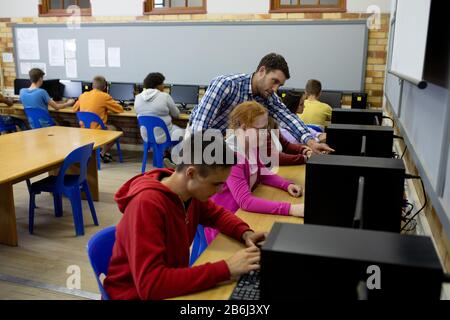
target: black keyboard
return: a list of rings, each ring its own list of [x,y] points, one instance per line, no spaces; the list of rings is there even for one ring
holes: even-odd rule
[[[260,275],[259,271],[252,271],[249,273],[241,276],[237,284],[230,297],[230,300],[260,300]]]

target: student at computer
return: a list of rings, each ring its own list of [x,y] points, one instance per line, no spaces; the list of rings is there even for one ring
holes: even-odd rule
[[[164,82],[165,78],[163,74],[157,72],[148,74],[143,83],[144,91],[135,97],[135,110],[138,117],[143,116],[155,116],[161,118],[168,128],[171,137],[166,137],[162,129],[157,127],[155,130],[155,135],[157,143],[161,143],[168,139],[174,140],[184,136],[184,130],[172,123],[172,120],[179,118],[180,111],[175,104],[173,99],[168,93],[164,92]],[[147,130],[142,126],[140,129],[143,140],[147,142]]]
[[[292,205],[288,202],[272,201],[257,197],[252,195],[252,190],[259,184],[264,184],[287,191],[291,196],[296,197],[301,196],[303,191],[301,186],[295,184],[275,174],[271,173],[269,169],[265,167],[260,158],[259,153],[260,147],[267,142],[265,138],[264,141],[251,141],[250,136],[258,136],[260,130],[267,130],[268,126],[268,110],[256,101],[249,101],[241,104],[234,108],[230,115],[229,122],[229,128],[233,130],[234,134],[227,136],[227,142],[236,151],[238,162],[231,170],[231,173],[221,191],[213,196],[212,199],[215,203],[224,207],[235,213],[240,208],[246,211],[269,214],[288,215],[303,217],[304,211],[304,205],[300,204]],[[209,228],[205,228],[205,234],[209,244],[214,238],[219,231]]]
[[[219,190],[227,178],[234,160],[233,153],[227,146],[221,134],[216,135],[215,146],[223,150],[223,157],[207,165],[203,161],[203,155],[211,142],[202,139],[203,132],[199,131],[182,142],[183,159],[174,172],[170,169],[156,169],[134,177],[123,185],[114,197],[123,216],[117,227],[116,238],[104,286],[111,299],[164,299],[188,294],[208,289],[217,284],[259,268],[260,253],[255,244],[265,239],[265,234],[253,232],[246,223],[224,208],[216,205],[209,198]],[[217,228],[223,233],[246,244],[248,248],[239,251],[229,258],[189,268],[190,246],[194,238],[198,224]]]
[[[0,115],[0,117],[2,121],[5,125],[11,125],[17,127],[19,127],[21,131],[27,130],[27,127],[24,121],[18,118],[12,116]],[[13,104],[13,100],[9,98],[5,98],[0,92],[0,104],[6,104],[7,107],[11,107]]]
[[[300,115],[301,120],[306,124],[310,124],[317,125],[323,127],[325,126],[327,122],[331,120],[332,108],[328,104],[320,102],[320,95],[322,90],[322,86],[319,80],[312,79],[307,82],[305,90],[304,105],[303,111]]]
[[[268,126],[268,130],[277,130],[278,134],[273,134],[276,132],[269,131],[267,137],[267,141],[268,157],[272,156],[272,152],[278,156],[279,165],[284,166],[301,165],[306,163],[308,159],[312,154],[312,150],[304,145],[289,142],[280,132],[279,127],[277,123],[273,118],[269,117]]]
[[[107,123],[108,119],[108,112],[117,113],[122,113],[124,110],[121,105],[117,102],[107,93],[106,94],[107,82],[103,76],[96,76],[93,80],[93,90],[85,92],[79,97],[73,108],[74,111],[91,112],[97,114],[102,120],[109,130],[119,131],[121,130],[111,124]],[[112,158],[109,151],[115,142],[114,141],[102,147],[101,158],[104,163],[112,162]],[[101,127],[96,122],[91,125],[91,129],[100,129]]]
[[[37,68],[34,68],[29,71],[29,75],[31,83],[31,86],[28,88],[24,88],[20,90],[20,100],[23,105],[25,109],[30,108],[39,108],[44,110],[48,113],[48,108],[49,106],[56,110],[59,110],[73,105],[75,101],[72,99],[67,100],[65,103],[56,103],[49,95],[45,90],[40,87],[43,85],[43,79],[45,74],[42,70]],[[44,128],[50,125],[46,120],[40,119],[39,121]]]
[[[304,108],[304,101],[305,97],[301,93],[293,90],[287,92],[283,98],[283,102],[286,106],[292,113],[296,114],[300,117],[303,112]],[[325,143],[326,139],[326,133],[319,132],[310,127],[308,127],[311,134],[316,141]],[[285,128],[280,128],[280,132],[286,140],[292,143],[299,143]]]

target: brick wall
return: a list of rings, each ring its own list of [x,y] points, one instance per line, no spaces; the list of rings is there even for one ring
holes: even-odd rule
[[[331,20],[352,20],[356,19],[367,18],[369,14],[361,13],[278,13],[276,14],[243,14],[239,15],[223,14],[202,14],[192,15],[188,14],[174,15],[152,15],[132,17],[82,17],[80,21],[90,23],[130,23],[146,21],[247,21],[270,20],[320,20],[324,19]],[[365,85],[366,91],[369,95],[369,103],[375,107],[381,107],[383,99],[383,89],[387,50],[389,21],[389,14],[382,14],[380,30],[373,31],[369,31],[368,57],[367,61]],[[37,17],[33,18],[0,18],[0,52],[10,52],[14,54],[13,40],[12,35],[12,23],[27,24],[25,23],[37,24],[65,23],[67,18],[63,17]],[[12,89],[14,80],[16,76],[14,63],[3,63],[2,67],[4,74],[6,89]],[[344,95],[344,104],[350,104],[351,97]]]

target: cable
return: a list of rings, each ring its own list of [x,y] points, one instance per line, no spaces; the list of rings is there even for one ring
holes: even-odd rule
[[[395,139],[404,140],[404,138],[400,136],[394,134],[393,137]]]
[[[395,123],[393,119],[388,116],[383,115],[382,118],[383,119],[387,119],[391,120],[392,124],[392,127],[396,126],[395,125]]]
[[[403,158],[407,150],[407,145],[405,145],[405,147],[404,151],[403,151],[401,156],[400,159],[404,159]]]
[[[425,191],[425,187],[424,186],[423,181],[420,176],[416,176],[408,174],[405,174],[405,179],[418,179],[420,180],[423,192],[424,199],[424,203],[422,207],[410,218],[409,217],[409,221],[401,228],[400,232],[404,231],[409,224],[413,221],[418,214],[423,211],[426,206],[428,202],[427,196]],[[414,229],[415,227],[412,229],[406,231],[410,231]]]

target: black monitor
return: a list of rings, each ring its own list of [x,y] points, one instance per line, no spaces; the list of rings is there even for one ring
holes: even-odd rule
[[[196,105],[198,104],[199,94],[199,86],[195,85],[172,85],[170,94],[176,104],[180,104],[185,107],[187,106],[185,105]]]
[[[135,85],[132,83],[111,83],[109,87],[109,93],[112,97],[115,100],[123,102],[126,101],[134,101],[134,97]]]
[[[318,99],[320,101],[329,105],[334,109],[335,108],[341,108],[342,104],[342,98],[343,94],[342,92],[328,91],[322,91]]]
[[[327,134],[327,144],[337,152],[333,153],[339,155],[364,156],[375,157],[392,158],[393,154],[393,141],[394,131],[392,127],[368,125],[331,124],[325,129]],[[364,141],[365,149],[363,153],[361,149]]]
[[[355,109],[337,108],[332,111],[331,122],[333,124],[349,124],[372,125],[381,125],[382,121],[383,111],[380,109]]]
[[[19,95],[20,94],[20,90],[24,88],[29,88],[31,85],[31,81],[28,79],[15,79],[14,82],[14,93],[15,95]]]
[[[49,79],[51,80],[46,80],[43,82],[42,89],[46,90],[51,98],[55,101],[61,101],[63,97],[64,90],[64,86],[60,81],[59,79]]]
[[[92,87],[92,82],[88,82],[84,81],[82,83],[82,93],[87,92],[92,90],[93,86]]]
[[[59,81],[64,85],[64,90],[63,97],[66,98],[72,98],[77,99],[82,93],[82,82],[80,81],[63,80]]]
[[[400,232],[404,190],[405,168],[402,160],[398,159],[333,155],[313,155],[306,164],[305,195],[305,210],[304,224],[310,224],[325,225],[352,228],[354,220],[360,177],[364,177],[364,192],[362,212],[362,228],[372,230],[395,232]]]
[[[432,241],[429,237],[406,235],[385,232],[310,225],[275,223],[261,249],[261,263],[260,280],[261,296],[263,300],[347,300],[364,299],[373,300],[382,299],[398,301],[400,297],[410,297],[414,299],[439,300],[440,298],[444,273]]]
[[[286,94],[293,91],[297,94],[303,95],[303,91],[298,90],[298,89],[287,87],[279,87],[278,91],[277,89],[277,94],[280,98],[284,98]]]
[[[365,109],[367,108],[367,104],[368,94],[366,93],[352,93],[352,95],[351,108],[356,109]]]

